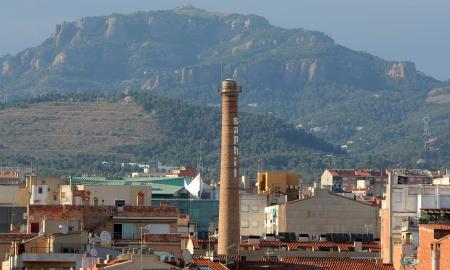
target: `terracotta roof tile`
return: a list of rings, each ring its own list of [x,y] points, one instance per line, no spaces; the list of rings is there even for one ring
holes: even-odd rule
[[[311,266],[322,267],[318,269],[331,270],[388,270],[394,270],[393,266],[389,264],[384,264],[376,260],[370,259],[363,259],[341,258],[329,258],[307,257],[283,257],[283,262],[294,264],[309,265]]]
[[[30,239],[38,235],[36,234],[29,234],[11,233],[0,233],[0,243],[4,243],[9,242],[26,240]]]
[[[213,270],[227,270],[230,269],[226,267],[226,266],[219,262],[212,261],[208,259],[196,258],[194,258],[192,262],[188,265],[191,267],[208,267]]]
[[[450,225],[448,224],[420,224],[419,226],[427,229],[438,230],[450,230]]]
[[[341,251],[351,251],[354,245],[352,242],[346,243],[322,242],[282,242],[276,241],[262,240],[258,243],[250,243],[246,241],[242,242],[240,246],[243,248],[249,248],[256,249],[265,248],[272,247],[270,248],[282,247],[287,248],[290,250],[297,250],[303,248],[314,250],[318,250],[321,248],[330,248],[335,249]],[[364,242],[362,245],[363,250],[367,250],[370,252],[379,252],[380,248],[379,243],[373,242]],[[207,244],[208,240],[193,239],[193,244],[195,249],[199,249],[201,244]],[[217,240],[211,240],[211,244],[217,243]]]

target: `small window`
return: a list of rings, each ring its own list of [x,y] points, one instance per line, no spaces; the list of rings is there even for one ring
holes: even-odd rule
[[[258,212],[259,210],[258,206],[257,205],[253,205],[251,208],[252,210],[252,212]]]
[[[249,226],[249,225],[248,221],[244,220],[242,220],[241,223],[241,228],[248,228]]]
[[[394,194],[393,192],[394,198],[394,203],[402,203],[402,193],[400,192],[395,192]]]
[[[248,205],[241,205],[241,212],[248,212],[249,210],[249,209]]]
[[[113,235],[114,239],[122,239],[122,224],[114,224],[113,227]]]
[[[39,223],[31,223],[31,229],[30,227],[31,233],[38,233],[40,232],[39,227]]]
[[[38,187],[38,193],[41,194],[43,193],[43,188],[42,187]]]
[[[115,200],[115,206],[117,207],[121,207],[125,206],[125,200]]]

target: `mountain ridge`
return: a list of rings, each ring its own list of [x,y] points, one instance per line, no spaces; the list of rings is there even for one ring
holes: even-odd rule
[[[414,63],[406,61],[388,61],[365,52],[354,51],[336,43],[328,36],[320,32],[301,29],[286,29],[272,25],[264,18],[254,15],[226,14],[213,13],[188,6],[178,9],[142,12],[126,15],[116,14],[98,17],[89,17],[57,26],[54,35],[38,46],[23,51],[16,55],[0,58],[0,100],[6,97],[10,100],[56,93],[69,93],[88,92],[103,95],[112,95],[132,91],[164,96],[202,105],[214,105],[220,103],[216,90],[221,79],[229,77],[236,79],[244,89],[240,99],[240,110],[276,117],[290,122],[336,145],[342,145],[357,163],[372,165],[369,160],[378,159],[377,166],[416,166],[415,161],[428,154],[421,137],[424,117],[431,117],[430,128],[436,136],[440,151],[446,147],[445,139],[450,133],[441,127],[450,124],[446,109],[449,81],[439,81],[417,70]],[[430,162],[428,166],[443,166],[450,158],[445,152],[436,162]],[[402,152],[400,160],[385,155],[392,151]],[[410,148],[395,146],[407,139]]]
[[[190,7],[185,7],[171,10],[139,12],[128,15],[115,14],[101,17],[86,17],[73,22],[65,22],[56,26],[55,32],[39,46],[22,51],[15,56],[3,56],[0,80],[8,92],[8,81],[20,78],[34,77],[46,72],[51,73],[32,86],[27,84],[22,90],[23,94],[10,90],[8,94],[12,97],[27,94],[40,94],[33,89],[61,87],[57,77],[61,75],[68,77],[75,76],[78,82],[85,81],[84,87],[98,87],[95,81],[105,81],[113,79],[117,84],[106,84],[117,92],[129,88],[147,90],[164,87],[185,86],[204,84],[212,84],[219,81],[221,68],[222,73],[242,80],[244,84],[248,81],[258,81],[270,87],[279,84],[281,80],[263,80],[269,73],[284,77],[281,82],[289,85],[293,83],[304,84],[318,79],[373,89],[377,89],[389,86],[396,88],[399,80],[409,77],[421,76],[434,83],[439,82],[417,72],[414,63],[403,61],[386,61],[363,52],[356,52],[336,44],[331,38],[320,32],[300,29],[285,29],[271,25],[265,18],[254,15],[224,14],[218,15]],[[62,84],[68,91],[96,91],[92,89],[83,89],[83,85],[72,85],[69,80]],[[355,66],[366,65],[373,67],[369,70],[351,68]],[[353,58],[350,65],[346,60],[349,56]],[[113,50],[114,56],[107,53]]]

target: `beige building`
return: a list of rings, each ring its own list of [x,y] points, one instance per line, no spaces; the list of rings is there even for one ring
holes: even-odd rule
[[[27,176],[26,181],[26,187],[22,188],[20,192],[20,203],[25,205],[29,204],[42,205],[55,205],[59,204],[59,185],[65,184],[65,180],[60,177],[51,177],[31,176]]]
[[[2,269],[43,269],[44,266],[47,269],[80,269],[82,265],[83,254],[88,240],[88,233],[84,231],[83,232],[79,232],[63,234],[40,235],[25,241],[22,243],[13,243],[12,245],[11,252],[7,258],[2,264]]]
[[[306,199],[293,201],[283,204],[266,207],[266,214],[265,219],[266,233],[293,232],[297,235],[301,234],[305,236],[308,235],[309,240],[319,240],[320,237],[328,233],[353,234],[372,234],[378,239],[380,232],[379,207],[377,206],[340,196],[332,193],[325,189],[315,189],[314,196]]]
[[[10,206],[14,207],[21,206],[20,203],[20,198],[19,193],[20,187],[17,185],[0,185],[0,206]]]
[[[139,269],[144,268],[142,269],[155,270],[161,270],[168,269],[166,270],[180,269],[180,268],[162,261],[159,256],[152,254],[142,254],[142,258],[140,254],[121,254],[117,259],[100,264],[86,269],[91,270],[120,270]]]
[[[81,185],[60,185],[60,192],[61,204],[66,205],[79,205],[120,206],[124,205],[137,206],[139,205],[144,206],[151,206],[152,191],[152,187],[149,185],[138,186],[134,185],[100,185],[85,184]]]
[[[257,183],[258,193],[262,194],[279,193],[292,196],[294,197],[298,196],[299,186],[301,182],[298,174],[291,172],[258,172],[257,179]]]
[[[240,232],[241,236],[251,236],[249,235],[258,236],[265,234],[264,217],[264,212],[267,205],[267,201],[268,199],[266,195],[261,195],[254,193],[244,193],[246,192],[240,194],[240,221],[241,223],[240,228]]]

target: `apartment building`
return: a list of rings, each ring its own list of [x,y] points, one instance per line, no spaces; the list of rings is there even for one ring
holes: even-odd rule
[[[393,259],[393,246],[402,242],[402,227],[405,227],[404,222],[408,223],[414,227],[421,215],[423,209],[432,208],[430,209],[446,208],[450,208],[450,185],[433,185],[433,179],[443,177],[439,172],[434,173],[426,170],[387,170],[388,176],[386,194],[385,198],[382,202],[382,207],[380,211],[381,223],[382,228],[380,237],[381,241],[381,249],[383,261],[387,263],[391,263]],[[413,228],[412,233],[414,237]],[[418,241],[413,239],[412,241]]]
[[[370,170],[342,169],[326,169],[321,176],[321,187],[333,190],[340,190],[351,193],[378,196],[382,196],[385,190],[386,186],[387,175],[384,171]]]

